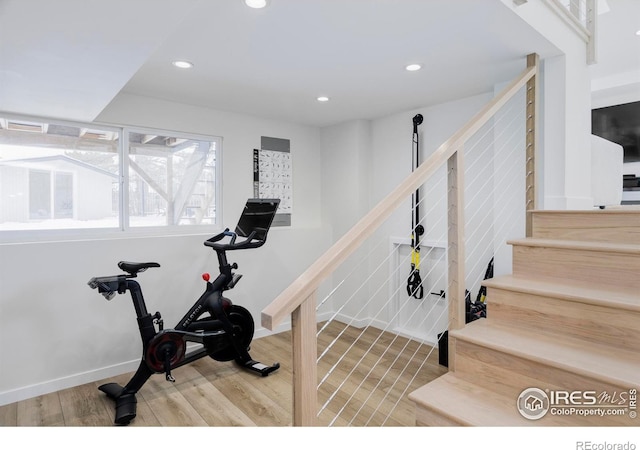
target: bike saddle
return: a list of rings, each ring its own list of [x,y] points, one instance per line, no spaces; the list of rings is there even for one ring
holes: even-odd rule
[[[142,272],[149,268],[156,267],[160,267],[160,264],[153,262],[144,262],[140,263],[132,262],[120,261],[117,266],[122,270],[128,273],[134,277],[138,272]]]

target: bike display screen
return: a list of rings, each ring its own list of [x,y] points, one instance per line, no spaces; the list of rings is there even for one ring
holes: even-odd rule
[[[236,227],[235,232],[238,236],[247,237],[255,230],[254,238],[260,240],[266,240],[267,234],[275,216],[280,200],[278,199],[249,199],[246,203],[240,218]]]

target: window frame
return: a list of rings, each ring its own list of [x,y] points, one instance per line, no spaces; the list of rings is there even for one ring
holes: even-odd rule
[[[119,126],[96,122],[88,123],[0,112],[0,118],[4,119],[82,128],[98,129],[103,131],[120,133],[117,145],[118,159],[118,225],[113,227],[102,227],[51,229],[0,230],[0,243],[23,243],[44,241],[100,239],[112,239],[136,237],[172,236],[208,234],[221,230],[222,216],[222,154],[223,138],[219,136],[170,130],[166,129],[123,125]],[[129,133],[145,133],[194,140],[215,142],[214,195],[215,218],[213,224],[182,225],[130,226],[129,215]],[[52,170],[51,176],[55,175]]]
[[[168,234],[176,235],[195,234],[202,234],[211,231],[212,227],[216,230],[221,229],[222,197],[221,187],[222,169],[221,165],[222,159],[222,137],[191,133],[179,132],[146,127],[124,126],[122,130],[122,157],[120,161],[121,178],[120,195],[120,209],[121,227],[123,231],[132,234],[157,235]],[[129,133],[152,134],[194,140],[202,140],[216,143],[215,158],[215,220],[213,224],[193,225],[135,226],[131,226],[130,221],[123,218],[129,219],[129,180],[128,176],[129,170]]]

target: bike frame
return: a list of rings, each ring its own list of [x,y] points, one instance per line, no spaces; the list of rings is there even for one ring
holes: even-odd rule
[[[160,265],[154,262],[138,263],[121,261],[117,266],[126,273],[114,276],[93,278],[87,283],[109,300],[117,293],[122,294],[129,291],[134,307],[144,351],[139,366],[130,381],[123,387],[116,383],[103,384],[98,388],[116,402],[116,424],[127,425],[136,415],[136,394],[152,374],[165,372],[167,381],[175,381],[170,371],[207,356],[219,361],[233,360],[243,368],[266,377],[280,367],[279,362],[268,366],[252,359],[248,347],[253,337],[254,323],[249,311],[232,303],[222,295],[223,291],[233,288],[243,275],[232,273],[238,266],[227,261],[226,251],[260,247],[265,243],[266,235],[280,200],[253,200],[249,199],[235,232],[225,231],[207,240],[204,244],[216,250],[219,266],[219,275],[210,283],[208,274],[202,275],[207,287],[173,329],[164,329],[161,315],[158,311],[153,315],[148,312],[140,284],[135,279],[138,273]],[[203,347],[186,351],[189,343],[199,344]],[[236,244],[236,239],[239,235],[247,238]],[[229,242],[221,242],[226,237],[230,237]]]
[[[144,355],[152,340],[163,331],[183,331],[187,342],[202,344],[203,348],[188,352],[181,361],[171,365],[171,369],[177,368],[209,355],[216,347],[222,349],[229,345],[226,341],[227,333],[221,321],[216,319],[199,320],[203,314],[209,313],[213,316],[219,309],[212,304],[221,300],[221,291],[218,286],[225,281],[222,274],[212,283],[207,283],[207,288],[185,316],[181,319],[173,330],[156,330],[156,324],[161,323],[161,317],[159,313],[152,315],[148,313],[140,285],[136,280],[126,279],[126,288],[130,293],[136,313],[142,342]],[[136,372],[121,394],[136,393],[154,372],[149,368],[145,359],[143,357]]]

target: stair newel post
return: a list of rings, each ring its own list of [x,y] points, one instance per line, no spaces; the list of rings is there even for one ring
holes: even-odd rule
[[[461,147],[447,160],[447,170],[448,178],[447,182],[448,216],[448,248],[447,252],[448,266],[448,288],[449,312],[449,330],[464,328],[466,315],[465,310],[465,277],[464,224],[464,177],[463,148]],[[448,341],[448,353],[449,357],[448,366],[451,371],[455,370],[455,360],[454,339],[450,337]]]
[[[537,186],[536,185],[536,140],[538,117],[537,106],[538,102],[539,68],[539,56],[535,53],[527,56],[527,68],[536,67],[536,74],[527,82],[526,89],[526,136],[525,140],[526,146],[525,182],[526,190],[525,198],[526,202],[525,208],[526,214],[526,237],[532,237],[532,218],[531,211],[536,209]]]
[[[317,350],[316,299],[316,290],[291,313],[292,327],[293,402],[293,426],[316,426],[317,412]]]

